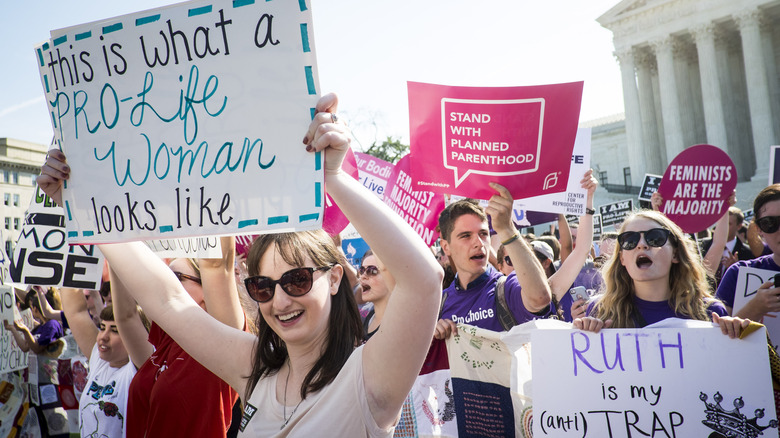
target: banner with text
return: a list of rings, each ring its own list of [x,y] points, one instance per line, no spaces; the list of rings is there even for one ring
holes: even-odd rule
[[[571,162],[559,158],[571,156],[577,129],[583,86],[583,82],[521,87],[460,87],[408,82],[412,168],[416,190],[430,190],[441,193],[454,194],[480,199],[488,199],[493,193],[487,182],[497,182],[507,187],[515,199],[566,191]]]
[[[666,320],[666,328],[606,329],[597,334],[575,330],[538,330],[532,333],[534,379],[533,384],[534,404],[533,437],[621,438],[634,437],[749,437],[778,435],[765,332],[763,328],[743,339],[731,339],[710,323],[698,321]],[[577,397],[566,397],[574,389]],[[672,324],[685,325],[678,328],[669,328]]]
[[[659,188],[662,177],[663,176],[650,174],[645,174],[638,198],[641,201],[650,201],[652,196]]]
[[[663,197],[663,203],[660,210],[680,227],[685,233],[695,233],[706,229],[715,223],[730,208],[727,201],[737,185],[737,174],[736,167],[726,152],[715,146],[702,144],[689,147],[677,155],[666,169],[658,190]]]
[[[590,169],[591,147],[591,128],[578,128],[572,155],[567,187],[564,192],[547,194],[523,199],[515,200],[515,210],[520,209],[543,212],[570,214],[578,216],[585,214],[587,190],[583,189],[580,182],[585,174]]]
[[[57,146],[65,152],[72,170],[63,197],[69,242],[100,243],[164,237],[184,237],[311,229],[321,226],[324,201],[322,153],[307,153],[300,141],[314,114],[319,89],[310,5],[306,0],[265,2],[199,0],[52,31],[50,40],[35,50]]]
[[[780,146],[774,145],[776,146],[771,146],[770,152],[769,169],[769,174],[768,185],[780,183],[780,153],[778,153]]]
[[[764,283],[771,280],[779,272],[775,271],[754,268],[743,266],[738,267],[738,273],[732,314],[736,315],[748,302],[756,296],[757,289]],[[765,325],[772,341],[774,349],[779,352],[780,336],[780,313],[776,312],[769,312],[760,322]]]
[[[28,354],[19,348],[12,334],[0,323],[0,374],[7,373],[13,371],[26,369],[28,365]],[[24,322],[29,327],[33,326],[32,314],[29,312],[28,320],[23,319],[16,308],[14,291],[12,286],[3,284],[0,288],[0,314],[3,320],[11,322],[15,320]]]
[[[613,226],[617,229],[625,218],[633,209],[633,200],[629,199],[627,200],[619,201],[614,203],[602,205],[598,207],[601,218],[601,222],[602,232],[604,227]]]
[[[432,246],[440,235],[436,230],[439,215],[445,206],[444,195],[426,190],[414,190],[415,185],[410,170],[413,161],[411,155],[406,154],[395,166],[388,179],[386,196],[383,201],[389,206],[410,225],[422,238],[428,246]]]
[[[381,199],[384,199],[384,194],[388,179],[393,170],[394,165],[381,159],[372,156],[365,153],[355,152],[355,156],[359,172],[359,179],[362,185],[371,191]]]
[[[20,234],[11,257],[9,270],[10,282],[18,286],[31,285],[66,287],[89,289],[100,289],[105,258],[95,245],[69,245],[66,238],[65,221],[63,209],[37,187],[32,199]]]
[[[2,229],[0,229],[0,285],[4,284],[8,281],[10,281],[9,273],[10,259],[8,255],[5,250],[6,241],[3,235]]]

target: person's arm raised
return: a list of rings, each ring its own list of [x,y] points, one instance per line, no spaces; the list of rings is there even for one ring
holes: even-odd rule
[[[499,193],[492,196],[487,207],[486,211],[491,217],[493,227],[502,241],[515,269],[518,282],[521,287],[521,292],[523,303],[527,310],[531,312],[538,312],[550,305],[551,297],[550,287],[541,264],[526,241],[515,228],[511,218],[513,201],[512,196],[506,188],[496,183],[490,183],[490,186]]]
[[[239,299],[235,276],[235,237],[223,235],[220,239],[222,250],[222,258],[208,259],[199,259],[198,263],[201,273],[201,277],[204,299],[208,313],[222,323],[237,329],[244,329],[244,314]]]
[[[33,287],[38,297],[41,308],[43,316],[47,319],[53,319],[62,322],[62,317],[60,311],[53,308],[46,298],[46,294],[42,287],[38,286]]]
[[[560,245],[560,259],[561,263],[565,262],[568,257],[572,253],[574,245],[573,246],[572,239],[571,228],[566,220],[565,215],[559,213],[558,218],[559,241]]]
[[[328,193],[370,246],[379,256],[397,282],[378,331],[364,347],[363,360],[364,383],[370,409],[377,424],[384,429],[394,423],[401,407],[422,365],[432,338],[441,296],[442,269],[427,246],[406,222],[355,180],[341,171],[341,164],[350,142],[348,129],[331,115],[336,113],[338,101],[335,95],[326,95],[318,102],[316,115],[305,138],[309,152],[325,151],[325,180]]]
[[[137,369],[141,367],[146,360],[150,357],[154,350],[153,346],[148,340],[148,333],[142,321],[135,301],[127,290],[123,283],[117,276],[113,269],[109,265],[109,275],[111,283],[111,294],[114,317],[120,336],[131,361]]]
[[[592,245],[593,227],[593,215],[587,213],[579,217],[579,223],[576,244],[573,250],[567,259],[563,261],[560,267],[549,279],[550,287],[557,300],[560,301],[567,292],[580,272],[589,254],[590,249]],[[593,198],[598,182],[593,176],[593,172],[591,168],[585,173],[581,182],[581,186],[587,190],[586,209],[593,209]]]
[[[199,307],[182,286],[168,266],[144,244],[140,242],[104,245],[100,248],[117,276],[148,315],[191,356],[243,395],[248,377],[251,371],[253,349],[257,339],[254,335],[237,330],[219,322]],[[39,187],[57,203],[61,205],[63,181],[69,177],[70,170],[65,156],[61,151],[54,149],[49,151],[48,157],[37,180]]]
[[[70,288],[60,288],[62,298],[63,312],[64,310],[69,325],[77,344],[85,356],[89,359],[97,338],[98,330],[88,312],[86,299],[82,290]]]

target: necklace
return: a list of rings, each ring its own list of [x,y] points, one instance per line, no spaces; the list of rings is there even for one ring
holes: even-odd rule
[[[300,405],[302,403],[303,399],[300,400],[291,413],[289,418],[286,414],[286,406],[287,408],[286,400],[287,390],[290,376],[291,372],[291,365],[288,358],[288,374],[286,378],[285,384],[285,388],[283,400],[284,400],[283,407],[283,414],[284,422],[280,429],[283,430],[292,418]]]

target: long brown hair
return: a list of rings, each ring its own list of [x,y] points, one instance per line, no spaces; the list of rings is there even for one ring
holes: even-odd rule
[[[673,263],[670,269],[669,282],[671,293],[668,303],[675,313],[698,320],[708,320],[707,307],[715,300],[710,293],[701,258],[693,241],[673,222],[661,213],[650,210],[640,210],[630,215],[624,222],[619,232],[625,231],[626,225],[634,219],[641,218],[652,220],[670,231],[669,242],[679,263]],[[637,312],[633,298],[635,294],[634,282],[620,260],[622,248],[618,245],[610,258],[605,264],[603,272],[603,293],[597,305],[596,317],[605,321],[612,318],[614,328],[635,328],[635,322],[633,317]]]
[[[326,344],[320,357],[306,376],[301,386],[301,397],[305,398],[308,392],[316,392],[333,381],[355,348],[363,339],[363,326],[347,276],[343,274],[336,294],[332,298],[327,333]],[[345,268],[347,262],[342,253],[338,251],[330,237],[322,230],[260,235],[253,244],[247,256],[247,268],[250,276],[259,275],[260,260],[273,244],[277,252],[288,265],[301,267],[305,266],[307,257],[311,259],[315,266],[328,266],[338,264]],[[252,370],[248,378],[247,392],[244,397],[247,401],[261,378],[275,374],[287,362],[288,354],[285,342],[272,330],[260,313],[257,319],[258,341],[255,345]]]

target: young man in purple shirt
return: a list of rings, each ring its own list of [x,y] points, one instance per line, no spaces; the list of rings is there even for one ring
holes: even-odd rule
[[[497,281],[503,275],[489,265],[490,239],[487,216],[491,217],[493,227],[505,248],[516,270],[506,278],[504,293],[508,307],[518,324],[540,317],[544,317],[550,314],[551,294],[547,279],[540,263],[534,255],[528,244],[515,228],[511,218],[513,200],[508,190],[499,184],[491,183],[491,187],[498,192],[489,201],[488,207],[484,209],[472,200],[462,200],[449,205],[439,216],[442,249],[456,271],[455,281],[445,290],[446,296],[434,337],[438,339],[445,339],[457,332],[456,323],[464,323],[495,331],[503,331],[497,312],[495,295]]]
[[[773,253],[751,260],[737,262],[727,269],[717,289],[716,297],[724,302],[730,314],[733,310],[739,266],[744,266],[780,272],[780,184],[774,184],[763,189],[754,200],[755,221],[766,244]],[[762,285],[748,302],[733,316],[759,321],[768,313],[780,312],[780,289],[770,281]]]

